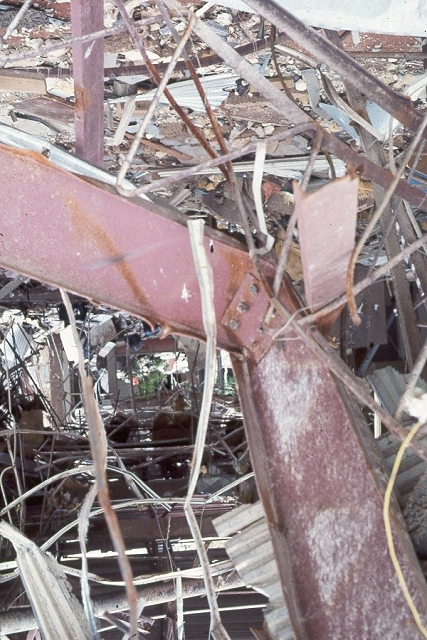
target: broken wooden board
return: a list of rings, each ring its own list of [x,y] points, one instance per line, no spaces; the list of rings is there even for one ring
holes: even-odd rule
[[[60,131],[66,133],[72,133],[74,130],[74,113],[73,106],[62,100],[44,96],[34,97],[23,100],[14,104],[14,110],[16,112],[42,119],[47,122]]]
[[[42,76],[38,77],[33,73],[26,73],[22,71],[18,71],[7,69],[0,69],[0,91],[4,91],[28,93],[33,93],[41,95],[46,94],[46,85],[45,80]]]

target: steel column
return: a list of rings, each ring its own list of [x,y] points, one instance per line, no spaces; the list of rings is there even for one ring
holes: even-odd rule
[[[284,593],[296,637],[321,640],[367,640],[382,638],[413,640],[417,633],[411,624],[411,614],[399,585],[388,551],[382,515],[382,508],[386,477],[364,418],[359,409],[352,404],[325,367],[296,337],[288,334],[283,342],[275,344],[260,364],[234,358],[234,366],[257,483],[269,526]],[[426,584],[396,502],[392,510],[395,546],[406,580],[425,624],[427,620],[427,591]]]
[[[102,38],[87,44],[74,44],[72,49],[73,53],[73,71],[75,102],[74,108],[76,143],[75,151],[77,156],[93,164],[101,166],[103,162],[104,114],[104,42]],[[71,0],[71,22],[73,38],[88,34],[104,28],[104,0]]]

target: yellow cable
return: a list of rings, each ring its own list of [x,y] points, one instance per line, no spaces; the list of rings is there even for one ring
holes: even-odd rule
[[[393,565],[397,575],[403,593],[414,618],[416,624],[423,637],[427,638],[427,631],[422,622],[419,613],[411,596],[401,569],[395,550],[390,520],[390,512],[389,514],[391,496],[399,468],[405,451],[423,423],[419,420],[413,427],[401,445],[395,459],[384,497],[383,514],[385,528],[389,551]]]

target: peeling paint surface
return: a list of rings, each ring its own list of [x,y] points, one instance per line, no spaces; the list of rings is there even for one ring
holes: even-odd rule
[[[187,303],[188,303],[190,298],[191,298],[191,294],[187,288],[187,286],[185,282],[182,289],[181,298]]]

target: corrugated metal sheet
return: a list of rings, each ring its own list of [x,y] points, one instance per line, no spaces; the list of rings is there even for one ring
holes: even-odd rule
[[[294,640],[295,638],[289,619],[287,608],[284,600],[269,532],[262,505],[260,501],[253,505],[244,505],[216,519],[213,524],[221,537],[232,536],[230,540],[226,542],[225,547],[230,558],[239,575],[247,585],[269,597],[269,604],[266,608],[264,615],[270,635],[277,640]]]
[[[388,366],[375,372],[366,378],[376,393],[382,405],[389,413],[394,414],[401,396],[405,391],[409,375],[401,374],[392,367]],[[415,486],[421,477],[427,470],[427,464],[416,455],[412,450],[408,449],[405,453],[398,474],[395,487],[401,506],[405,506]],[[401,443],[394,435],[387,433],[377,440],[377,442],[388,470],[391,471],[396,455]],[[419,378],[417,386],[427,392],[427,383]],[[427,436],[420,440],[427,448]],[[407,413],[402,416],[408,418]]]
[[[10,328],[5,337],[3,345],[3,350],[7,364],[10,369],[20,364],[30,353],[34,343],[31,337],[20,323],[14,323]]]
[[[400,398],[405,391],[407,382],[409,375],[402,374],[392,367],[388,366],[377,370],[366,378],[376,393],[383,407],[392,415],[395,413]],[[427,393],[427,383],[420,378],[416,385]]]
[[[228,91],[235,89],[236,81],[241,77],[237,74],[231,73],[225,73],[202,77],[201,76],[200,81],[208,97],[210,105],[214,108],[219,106],[228,96]],[[187,80],[180,82],[168,85],[168,89],[180,106],[189,108],[195,111],[204,112],[205,108],[193,80]],[[147,100],[151,101],[155,94],[155,89],[145,94],[139,95],[137,99],[139,101]],[[163,95],[159,101],[163,104],[169,103],[167,98]]]

